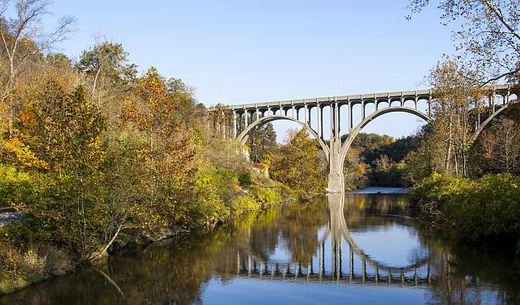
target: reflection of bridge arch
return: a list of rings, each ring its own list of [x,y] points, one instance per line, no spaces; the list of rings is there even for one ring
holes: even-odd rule
[[[225,137],[230,137],[239,140],[242,145],[246,142],[248,135],[254,128],[270,121],[283,119],[296,122],[305,127],[318,141],[326,155],[329,162],[329,174],[327,190],[332,193],[344,191],[343,164],[348,151],[354,139],[369,122],[384,114],[392,112],[401,112],[410,113],[428,121],[431,116],[433,96],[431,90],[417,90],[411,91],[390,92],[292,100],[239,105],[234,105],[224,108],[210,110],[214,128]],[[510,86],[503,85],[483,88],[490,93],[474,104],[477,116],[474,139],[488,125],[490,121],[506,108],[515,94]],[[480,118],[480,110],[484,106],[491,112],[489,118],[481,123]],[[360,106],[360,122],[354,125],[353,112]],[[496,96],[500,96],[502,101],[502,108],[495,112]],[[375,104],[375,111],[367,115],[365,107],[370,104]],[[347,128],[342,131],[340,121],[347,121]],[[324,122],[326,113],[328,113],[329,126],[325,126]],[[328,138],[324,136],[324,130],[328,130]],[[425,104],[424,109],[418,108],[419,104]],[[380,107],[381,103],[386,103],[388,107]],[[341,112],[346,109],[346,115]],[[315,109],[315,115],[311,114]]]
[[[310,132],[313,137],[317,139],[319,144],[327,157],[328,157],[328,146],[326,145],[321,137],[319,137],[317,132],[309,126],[309,124],[302,122],[292,117],[284,115],[275,115],[273,116],[269,116],[257,119],[252,123],[245,128],[237,137],[237,139],[241,145],[245,144],[249,136],[249,133],[255,129],[270,122],[278,120],[288,120],[299,124],[305,128]]]
[[[328,227],[321,239],[320,242],[322,242],[330,236],[335,243],[340,243],[342,237],[346,240],[352,252],[354,252],[363,261],[368,263],[377,268],[384,270],[389,270],[396,269],[405,272],[413,271],[420,267],[429,264],[429,258],[424,258],[406,266],[390,266],[380,262],[371,257],[362,250],[352,237],[344,216],[344,196],[341,194],[329,194],[329,203],[330,219]]]
[[[347,281],[354,284],[374,284],[383,283],[390,285],[406,286],[411,285],[418,286],[427,285],[431,282],[432,278],[430,265],[431,261],[430,257],[420,259],[412,264],[405,266],[388,266],[373,259],[362,250],[352,238],[347,226],[344,215],[344,198],[342,194],[329,194],[329,209],[330,215],[328,227],[318,243],[318,255],[305,266],[297,262],[282,263],[258,258],[250,253],[242,255],[237,252],[237,276],[244,276],[265,279],[279,280],[330,281]],[[325,263],[325,241],[330,236],[330,255],[331,261],[329,269]],[[343,257],[341,243],[343,237],[349,245],[350,253],[349,257]],[[358,257],[362,265],[361,272],[355,270],[354,255]],[[343,269],[343,265],[348,265],[347,274]]]

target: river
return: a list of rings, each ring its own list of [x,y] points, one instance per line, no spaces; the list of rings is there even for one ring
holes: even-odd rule
[[[178,240],[152,246],[121,257],[111,257],[105,267],[86,268],[68,276],[48,281],[0,298],[0,305],[29,304],[39,305],[110,304],[218,304],[226,305],[243,304],[386,304],[520,304],[520,263],[512,258],[468,249],[449,250],[445,244],[426,235],[420,230],[416,220],[410,217],[407,194],[380,194],[359,193],[318,198],[309,203],[274,209],[238,221],[233,225],[202,236],[191,236]]]

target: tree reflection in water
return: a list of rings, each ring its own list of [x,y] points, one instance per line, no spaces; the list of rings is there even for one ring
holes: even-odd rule
[[[348,286],[369,285],[382,289],[388,285],[405,289],[424,289],[427,304],[520,304],[520,265],[512,259],[463,249],[449,251],[443,243],[420,232],[413,219],[408,218],[408,203],[406,195],[359,195],[320,197],[308,203],[270,210],[257,216],[250,216],[229,227],[219,229],[208,235],[194,236],[161,245],[155,245],[126,257],[111,257],[103,267],[85,269],[67,277],[50,281],[0,299],[0,304],[183,304],[204,304],[204,288],[215,279],[225,284],[252,278],[268,281],[285,279],[311,285],[315,281],[321,281],[323,285],[343,284]],[[378,232],[392,234],[390,228],[397,227],[412,232],[422,250],[417,253],[404,253],[411,262],[408,266],[389,265],[357,244],[355,232],[370,234],[377,228]]]

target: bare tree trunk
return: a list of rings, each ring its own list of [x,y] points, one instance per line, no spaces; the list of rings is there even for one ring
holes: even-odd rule
[[[448,138],[446,152],[445,157],[445,161],[444,168],[445,174],[448,174],[450,169],[450,164],[452,149],[452,120],[451,115],[449,115],[448,130]]]

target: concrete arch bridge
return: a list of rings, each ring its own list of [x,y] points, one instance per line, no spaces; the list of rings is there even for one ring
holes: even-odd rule
[[[245,144],[252,131],[261,126],[277,120],[285,120],[295,122],[308,130],[312,136],[316,138],[329,163],[329,170],[327,191],[332,193],[344,191],[343,165],[348,151],[357,135],[362,131],[365,126],[379,117],[388,113],[399,112],[412,114],[426,121],[431,121],[432,103],[435,99],[431,90],[416,90],[412,91],[389,92],[341,96],[289,100],[225,106],[210,109],[208,121],[217,132],[221,133],[223,137],[236,139],[241,145]],[[505,110],[517,98],[517,94],[509,85],[499,85],[486,88],[487,95],[475,102],[474,109],[486,108],[490,112],[484,116],[478,110],[472,138],[474,141],[483,129],[501,112]]]

